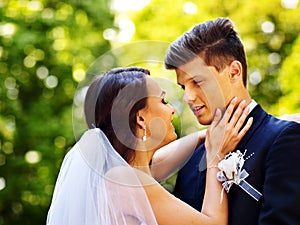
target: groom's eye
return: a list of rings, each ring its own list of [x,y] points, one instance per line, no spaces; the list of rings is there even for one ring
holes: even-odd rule
[[[193,80],[193,83],[197,85],[198,85],[203,81],[201,80]]]

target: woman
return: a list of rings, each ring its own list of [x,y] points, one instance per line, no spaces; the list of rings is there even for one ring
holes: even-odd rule
[[[173,108],[164,101],[164,93],[156,82],[149,76],[151,72],[142,68],[131,67],[114,69],[96,78],[90,86],[87,93],[85,103],[85,114],[87,123],[90,128],[67,155],[64,161],[57,181],[53,199],[49,212],[47,222],[49,224],[106,224],[161,224],[165,225],[204,224],[227,224],[227,200],[225,196],[220,204],[221,184],[216,180],[217,165],[221,158],[235,147],[252,124],[251,118],[242,129],[242,126],[250,109],[239,104],[234,113],[236,99],[229,105],[222,119],[220,110],[216,112],[214,120],[207,132],[205,142],[207,152],[206,156],[207,166],[206,191],[201,214],[172,195],[159,185],[152,176],[153,171],[160,178],[171,172],[175,166],[183,163],[198,143],[203,141],[203,133],[194,134],[182,139],[179,145],[172,122]],[[155,153],[163,150],[171,154],[177,151],[178,146],[186,148],[180,151],[179,157],[173,157],[171,161],[166,154],[159,154],[159,157],[155,157]]]

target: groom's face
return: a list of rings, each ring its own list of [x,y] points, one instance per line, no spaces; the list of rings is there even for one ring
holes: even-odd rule
[[[230,83],[229,75],[227,66],[222,72],[218,72],[215,67],[211,66],[207,66],[200,57],[198,57],[177,69],[176,68],[177,82],[184,90],[184,101],[188,103],[195,116],[196,116],[200,124],[207,125],[211,123],[216,109],[219,108],[223,111],[227,108],[226,107],[232,98],[232,93]]]

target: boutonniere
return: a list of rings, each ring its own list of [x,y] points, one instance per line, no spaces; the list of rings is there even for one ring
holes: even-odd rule
[[[218,167],[220,171],[217,174],[217,179],[221,182],[223,187],[221,195],[221,202],[223,198],[223,193],[225,189],[228,193],[233,184],[235,184],[242,188],[243,190],[257,201],[262,197],[262,194],[253,187],[246,181],[245,180],[249,175],[246,170],[242,168],[246,160],[251,157],[254,153],[253,153],[248,157],[244,160],[244,156],[246,152],[243,154],[238,150],[237,150],[226,155],[223,160],[222,160],[218,163]]]

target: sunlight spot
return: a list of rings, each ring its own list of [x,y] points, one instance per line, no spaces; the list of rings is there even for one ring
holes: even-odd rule
[[[0,36],[9,37],[13,36],[15,34],[16,30],[16,26],[14,24],[10,23],[4,23],[6,24],[1,24],[0,27]]]
[[[275,27],[274,23],[273,23],[269,21],[264,21],[266,22],[262,23],[261,28],[263,32],[268,33],[273,33],[275,29]]]
[[[5,79],[4,84],[7,89],[14,89],[16,86],[16,79],[12,77],[9,77]]]
[[[63,3],[63,1],[59,1],[61,2],[57,4],[59,5],[58,9],[56,9],[55,14],[55,18],[58,20],[64,21],[65,20],[70,16],[73,15],[74,11],[73,7],[69,4]]]
[[[47,77],[45,81],[45,83],[46,87],[51,89],[56,87],[58,84],[58,78],[56,76],[52,75],[48,77]]]
[[[120,30],[118,34],[118,41],[122,42],[123,43],[129,42],[133,36],[135,32],[135,25],[127,15],[119,15],[118,17],[117,15],[116,22],[117,26],[121,29]]]
[[[125,12],[131,10],[137,11],[141,10],[151,2],[151,0],[113,0],[111,3],[111,9],[117,12]]]
[[[0,177],[0,191],[4,189],[6,186],[6,182],[4,178],[2,177]]]
[[[299,0],[282,0],[281,3],[284,8],[291,9],[297,8],[298,2],[299,4]]]
[[[117,33],[115,29],[109,28],[107,29],[105,29],[103,33],[103,35],[104,39],[108,40],[112,40],[116,39]]]
[[[28,56],[24,58],[24,63],[25,67],[30,68],[34,67],[36,63],[36,59],[32,56]]]
[[[2,151],[6,154],[9,155],[7,154],[12,154],[14,152],[13,149],[14,146],[13,145],[11,142],[5,142],[2,147]]]
[[[14,100],[18,99],[19,91],[19,90],[15,88],[13,89],[9,89],[7,92],[7,96],[10,100]]]
[[[29,1],[27,4],[27,8],[32,11],[40,11],[43,9],[43,5],[42,2],[38,1]]]
[[[183,6],[183,11],[187,14],[193,15],[197,14],[198,10],[197,5],[194,3],[190,2],[186,2]]]
[[[36,71],[36,74],[39,79],[45,79],[49,74],[49,73],[48,69],[44,66],[40,66]]]
[[[13,116],[9,116],[11,117],[8,117],[6,122],[5,127],[7,130],[7,131],[11,132],[15,131],[16,127],[15,117]]]
[[[44,59],[45,54],[43,50],[39,49],[34,49],[32,53],[31,54],[35,59],[36,60],[38,61],[39,59],[40,61]]]
[[[282,61],[281,60],[280,54],[276,53],[272,53],[270,54],[269,55],[269,60],[271,64],[278,64]]]
[[[41,156],[40,152],[33,150],[28,151],[25,155],[25,159],[28,163],[33,164],[40,162],[42,157]]]
[[[49,19],[49,20],[54,18],[55,11],[54,10],[50,8],[47,8],[43,10],[41,15],[43,19]]]
[[[55,27],[51,32],[52,36],[54,39],[65,38],[65,34],[66,30],[62,27]]]
[[[74,80],[77,82],[79,82],[85,79],[85,75],[86,73],[84,69],[80,68],[74,70],[72,75]]]
[[[87,25],[89,21],[88,17],[86,13],[87,12],[82,11],[78,11],[75,18],[77,24],[83,26]]]
[[[261,75],[259,71],[256,71],[250,74],[250,83],[253,83],[251,84],[256,85],[260,83],[262,79]]]
[[[65,49],[67,44],[68,43],[64,40],[66,39],[56,39],[53,44],[53,49],[57,51],[60,51]]]
[[[65,147],[66,143],[66,141],[65,137],[61,136],[57,136],[54,141],[54,143],[57,148],[61,148]]]

